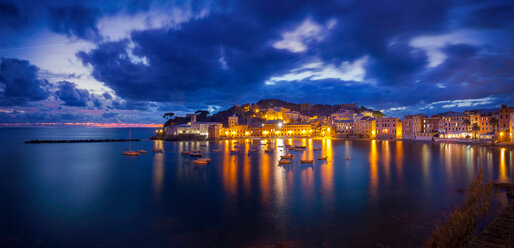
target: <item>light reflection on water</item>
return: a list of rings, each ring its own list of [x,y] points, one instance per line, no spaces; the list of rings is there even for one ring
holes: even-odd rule
[[[471,175],[483,168],[487,178],[502,182],[513,182],[514,176],[512,150],[462,145],[383,141],[358,141],[319,139],[278,139],[205,142],[168,142],[154,141],[134,142],[133,146],[150,152],[137,157],[122,157],[121,152],[127,148],[125,143],[28,145],[4,139],[0,151],[0,168],[3,178],[0,183],[5,204],[1,207],[3,227],[1,231],[15,240],[24,240],[23,246],[33,246],[38,242],[48,245],[72,246],[78,242],[91,246],[102,244],[109,246],[146,246],[150,245],[187,247],[204,246],[259,246],[274,245],[280,242],[296,246],[342,245],[368,247],[384,244],[396,247],[419,245],[430,231],[436,220],[451,206],[460,202],[463,195],[456,190],[464,188]],[[281,155],[287,154],[284,144],[307,146],[306,151],[288,151],[296,156],[290,165],[277,166]],[[210,164],[202,166],[193,165],[191,157],[181,154],[181,151],[200,150],[203,155],[212,159]],[[151,153],[151,147],[163,148],[165,153]],[[314,159],[313,164],[301,164],[300,159]],[[274,153],[264,153],[268,147],[275,149]],[[317,158],[327,156],[326,162]],[[230,152],[237,148],[240,152]],[[212,152],[216,148],[222,152]]]

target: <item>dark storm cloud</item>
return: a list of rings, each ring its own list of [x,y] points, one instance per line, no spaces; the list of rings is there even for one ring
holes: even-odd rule
[[[78,5],[72,5],[74,6],[56,7],[49,7],[48,20],[50,29],[55,32],[64,34],[71,37],[72,36],[87,40],[96,41],[101,39],[99,32],[96,25],[100,12],[98,9],[86,7]]]
[[[60,100],[64,101],[64,105],[71,106],[83,107],[87,106],[88,102],[92,100],[92,96],[87,89],[79,89],[75,87],[78,86],[74,83],[66,81],[58,82],[58,89],[55,94]]]
[[[128,52],[128,40],[103,43],[89,53],[83,52],[77,54],[86,65],[92,65],[94,69],[92,75],[98,80],[115,90],[118,95],[124,98],[136,100],[171,101],[217,97],[209,94],[221,93],[217,96],[231,93],[238,94],[242,92],[253,90],[261,85],[266,78],[299,56],[275,49],[266,43],[268,37],[262,26],[251,18],[240,17],[236,18],[225,15],[214,15],[207,18],[185,24],[178,30],[157,29],[134,32],[131,40],[135,46],[133,52],[134,56],[147,59],[147,64],[133,61]],[[204,91],[208,91],[209,95],[199,95]]]
[[[48,90],[48,83],[46,80],[38,78],[38,73],[39,69],[35,66],[30,64],[28,61],[24,60],[1,58],[0,61],[0,106],[23,105],[31,101],[45,100],[49,95]]]
[[[18,6],[13,3],[7,2],[0,2],[0,27],[4,27],[17,28],[21,27],[27,24],[27,22],[28,22],[26,17],[22,15],[22,13],[18,7]]]
[[[467,25],[471,27],[482,28],[491,28],[495,29],[502,28],[514,28],[514,4],[510,3],[511,4],[503,4],[488,6],[484,8],[480,8],[474,11],[463,19],[464,25]]]

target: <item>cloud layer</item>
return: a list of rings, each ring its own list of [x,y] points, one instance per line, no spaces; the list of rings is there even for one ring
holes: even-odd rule
[[[92,79],[104,86],[103,92],[93,92],[77,80],[51,82],[39,77],[37,67],[25,61],[25,66],[12,64],[19,59],[3,59],[0,80],[1,105],[13,108],[46,99],[58,101],[61,107],[99,110],[98,118],[112,119],[123,116],[122,111],[133,111],[149,113],[169,110],[184,111],[205,108],[215,109],[271,97],[297,102],[330,103],[354,102],[385,111],[392,115],[421,112],[432,113],[447,111],[450,104],[456,110],[473,107],[490,108],[502,103],[514,104],[514,50],[514,4],[510,1],[490,1],[486,2],[437,0],[415,1],[404,0],[389,2],[375,0],[357,1],[300,1],[284,1],[206,2],[200,5],[186,1],[180,4],[158,2],[134,3],[125,8],[111,2],[72,3],[56,2],[49,4],[35,3],[29,8],[30,1],[1,3],[6,14],[0,16],[0,31],[12,33],[15,26],[30,29],[46,29],[73,42],[87,42],[92,49],[77,49],[72,61],[79,60],[83,69],[75,74],[89,73]],[[28,11],[40,8],[46,14],[28,15]],[[482,103],[467,106],[461,102]],[[19,40],[26,38],[20,30]]]

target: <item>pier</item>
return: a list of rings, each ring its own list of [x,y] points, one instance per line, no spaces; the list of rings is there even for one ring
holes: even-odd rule
[[[35,140],[25,141],[24,143],[36,144],[49,143],[88,143],[107,142],[120,142],[137,141],[141,141],[141,139],[89,139],[85,140]]]

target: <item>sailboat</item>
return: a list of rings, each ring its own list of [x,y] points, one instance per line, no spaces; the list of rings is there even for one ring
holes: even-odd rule
[[[131,131],[129,128],[129,151],[124,151],[123,154],[129,156],[139,156],[140,154],[139,152],[133,151],[131,149]]]

